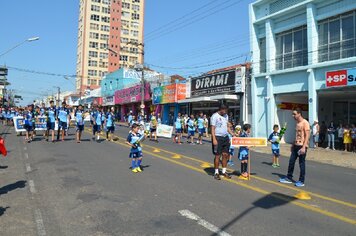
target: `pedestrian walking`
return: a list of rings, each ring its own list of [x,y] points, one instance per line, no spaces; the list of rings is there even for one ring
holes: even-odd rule
[[[229,133],[233,136],[236,135],[231,131],[231,127],[228,123],[228,114],[227,116],[228,108],[225,104],[221,104],[218,111],[211,116],[211,122],[212,144],[212,148],[214,156],[214,168],[215,170],[214,175],[214,179],[221,180],[219,170],[220,157],[222,157],[222,174],[226,179],[231,179],[231,177],[226,171],[227,163],[229,155],[230,142]]]
[[[315,120],[312,126],[312,130],[313,142],[314,148],[317,148],[318,146],[319,138],[320,128],[317,120]]]
[[[59,124],[58,127],[57,140],[59,140],[59,137],[61,133],[61,141],[64,141],[64,136],[66,128],[67,130],[68,123],[69,111],[66,107],[66,102],[62,102],[62,107],[60,108],[59,109],[57,113],[58,115]]]
[[[197,120],[197,124],[198,134],[199,134],[197,144],[203,145],[202,140],[203,136],[205,132],[204,124],[204,120],[203,113],[201,112]]]
[[[145,136],[141,135],[139,132],[140,126],[136,123],[132,125],[131,130],[131,131],[128,136],[126,142],[131,148],[129,156],[130,159],[131,157],[131,171],[135,173],[142,172],[141,166],[143,154],[141,144],[140,144],[143,140]]]
[[[209,125],[209,120],[205,114],[204,115],[204,122],[205,136],[207,138],[209,138],[209,129],[208,131]]]
[[[196,128],[196,122],[194,116],[195,115],[191,115],[187,122],[188,129],[188,133],[187,142],[193,145],[194,145],[194,139]],[[190,138],[190,142],[189,140]]]
[[[343,140],[344,146],[344,151],[351,151],[352,141],[351,131],[349,127],[349,125],[345,125],[344,132]]]
[[[288,171],[287,177],[278,180],[282,183],[293,183],[293,174],[296,160],[299,158],[300,173],[299,180],[295,184],[296,187],[301,187],[305,186],[305,181],[306,167],[305,162],[310,134],[310,126],[307,120],[304,119],[300,108],[297,108],[292,114],[297,123],[296,124],[296,135],[294,143],[291,148],[291,155],[289,160]]]
[[[157,128],[158,122],[154,112],[151,113],[150,126],[150,140],[153,141],[158,142],[157,135]]]
[[[112,137],[114,133],[115,129],[115,120],[114,122],[115,116],[114,111],[114,107],[112,107],[110,111],[107,113],[105,122],[106,128],[106,135],[107,141],[112,141]]]
[[[49,140],[49,136],[51,133],[52,143],[55,141],[54,135],[55,133],[55,124],[57,115],[57,111],[53,100],[50,101],[50,106],[47,110],[46,112],[47,120],[47,135],[46,139],[47,143]]]
[[[182,136],[183,128],[183,124],[184,122],[182,116],[181,118],[181,113],[178,113],[178,117],[176,118],[175,125],[175,135],[173,139],[173,142],[180,144],[182,144],[181,140]]]
[[[344,129],[342,123],[339,123],[339,127],[337,128],[338,138],[338,150],[344,150],[343,138],[344,136]]]
[[[329,125],[327,130],[328,136],[328,145],[327,149],[331,149],[331,147],[334,151],[335,149],[335,131],[336,131],[333,121],[331,121]]]
[[[80,143],[81,141],[82,133],[84,129],[84,110],[82,105],[80,105],[79,104],[78,109],[75,110],[74,116],[76,120],[76,139],[77,143]]]
[[[247,179],[248,178],[250,174],[248,171],[248,167],[249,151],[249,147],[245,146],[240,146],[239,151],[238,157],[241,162],[241,175],[242,177]],[[244,124],[243,127],[242,134],[241,132],[240,137],[249,137],[251,132],[251,125],[249,124]]]
[[[270,141],[272,145],[271,144],[273,158],[272,167],[274,168],[278,168],[280,167],[279,163],[280,151],[280,140],[279,136],[280,136],[279,130],[279,126],[277,124],[273,126],[273,131],[270,135],[268,139],[269,143]]]

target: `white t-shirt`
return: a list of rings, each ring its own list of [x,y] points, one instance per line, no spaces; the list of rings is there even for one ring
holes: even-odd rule
[[[221,116],[217,111],[216,114],[215,112],[211,118],[211,125],[214,126],[215,126],[215,136],[221,136],[223,137],[228,135],[228,130],[227,126],[228,122],[228,115],[226,114],[223,116]]]

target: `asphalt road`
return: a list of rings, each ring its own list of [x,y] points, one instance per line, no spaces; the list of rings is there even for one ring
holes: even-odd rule
[[[130,171],[129,148],[123,144],[129,129],[119,126],[115,134],[121,138],[116,142],[103,141],[98,143],[90,140],[91,134],[85,133],[83,142],[78,144],[74,141],[73,128],[64,142],[46,143],[39,135],[37,140],[29,144],[25,143],[23,137],[17,137],[11,127],[6,136],[7,146],[10,151],[9,156],[0,160],[0,235],[215,235],[214,230],[223,235],[353,235],[356,231],[356,207],[355,170],[312,162],[307,162],[306,188],[298,189],[290,185],[278,184],[277,179],[286,172],[288,159],[281,158],[281,169],[273,169],[269,164],[271,160],[269,155],[252,152],[251,168],[253,175],[250,181],[240,180],[234,170],[230,170],[233,176],[231,180],[215,181],[212,176],[212,159],[210,143],[202,145],[174,145],[171,140],[161,139],[159,144],[146,140],[143,145],[144,158],[143,163],[144,169],[142,173],[135,174]],[[311,196],[311,200],[300,200],[294,197],[302,190]],[[235,160],[236,170],[240,164]],[[296,165],[296,177],[299,170]]]

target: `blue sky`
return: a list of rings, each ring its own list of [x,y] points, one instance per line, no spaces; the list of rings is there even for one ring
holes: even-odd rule
[[[193,76],[209,70],[244,62],[249,51],[248,5],[253,0],[182,0],[178,1],[168,0],[146,0],[145,17],[145,62],[153,69],[168,74],[180,74],[186,76]],[[63,0],[59,1],[39,0],[31,1],[19,0],[1,1],[1,9],[5,9],[0,16],[2,24],[2,31],[0,39],[0,53],[33,36],[39,36],[40,40],[24,44],[8,54],[0,58],[0,64],[11,67],[51,73],[62,75],[75,75],[79,0]],[[74,90],[74,80],[65,80],[63,76],[54,76],[31,73],[10,69],[8,79],[11,84],[11,88],[24,97],[24,103],[30,103],[33,99],[56,91],[55,86],[60,86],[62,90]]]

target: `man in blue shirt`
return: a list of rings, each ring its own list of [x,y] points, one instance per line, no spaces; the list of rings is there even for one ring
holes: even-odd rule
[[[25,111],[24,116],[24,121],[25,125],[24,126],[26,130],[26,139],[29,144],[32,140],[33,132],[34,128],[33,117],[34,119],[33,109],[33,105],[29,105],[27,111]]]
[[[65,129],[66,131],[67,127],[68,123],[67,123],[69,115],[69,111],[66,107],[66,102],[62,102],[62,107],[58,109],[57,115],[58,115],[59,124],[57,136],[57,140],[59,140],[59,135],[61,132],[62,141],[64,141]]]
[[[181,118],[181,113],[178,113],[178,117],[176,118],[175,125],[175,135],[173,139],[173,142],[175,142],[179,144],[182,144],[181,139],[183,131],[183,124],[184,122],[182,116]]]
[[[112,107],[110,111],[107,113],[106,118],[106,122],[105,120],[106,126],[106,137],[108,141],[110,141],[112,140],[112,136],[115,130],[115,124],[114,120],[115,118],[114,107]]]
[[[45,113],[47,117],[47,136],[46,141],[49,141],[49,134],[51,131],[52,140],[52,144],[55,140],[54,141],[55,125],[57,115],[57,111],[53,100],[50,101],[50,106]]]
[[[101,108],[94,108],[93,115],[92,113],[93,129],[93,140],[95,140],[95,135],[98,142],[100,138],[101,127],[102,123],[102,113]]]
[[[76,122],[76,135],[77,143],[80,143],[81,141],[82,131],[83,133],[84,127],[84,110],[82,105],[79,105],[77,110],[75,111],[74,115]]]
[[[197,120],[198,131],[199,135],[197,143],[202,145],[203,144],[202,142],[202,138],[205,132],[204,120],[203,113],[201,112],[198,119]]]

